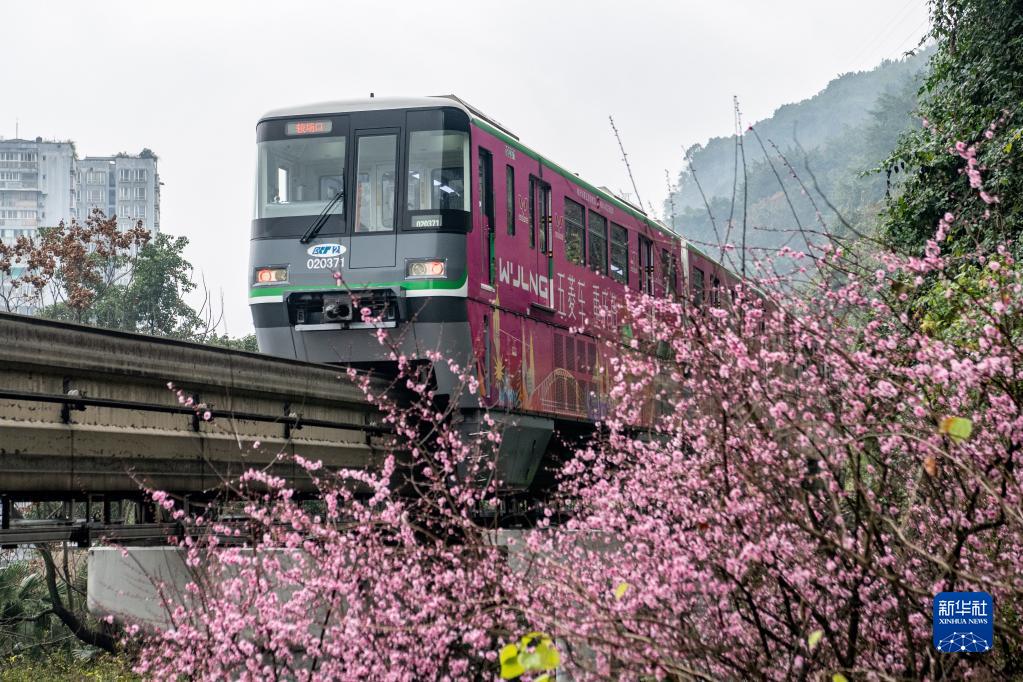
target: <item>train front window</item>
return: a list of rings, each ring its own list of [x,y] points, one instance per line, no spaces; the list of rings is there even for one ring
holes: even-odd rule
[[[449,209],[470,211],[470,204],[465,178],[465,170],[469,164],[469,136],[466,132],[447,130],[417,130],[409,134],[408,165],[408,190],[407,207],[409,211],[423,211]]]
[[[321,137],[317,138],[276,140],[259,142],[259,159],[256,218],[274,218],[296,216],[317,216],[338,194],[343,194],[346,139],[342,137]],[[331,213],[341,215],[344,210],[344,200],[338,200]]]

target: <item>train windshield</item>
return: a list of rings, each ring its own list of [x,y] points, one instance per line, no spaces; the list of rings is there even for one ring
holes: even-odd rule
[[[329,202],[343,192],[345,164],[346,138],[342,136],[264,141],[259,143],[258,180],[256,210],[256,218],[272,218],[296,216],[315,216],[325,209]],[[341,200],[334,203],[332,214],[343,214],[345,201]]]
[[[447,209],[470,211],[470,205],[465,171],[469,164],[469,136],[466,132],[446,130],[420,130],[409,133],[407,207],[409,211],[425,211]]]

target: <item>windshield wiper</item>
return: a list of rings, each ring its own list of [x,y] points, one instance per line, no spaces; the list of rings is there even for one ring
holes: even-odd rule
[[[323,209],[315,221],[306,231],[300,239],[300,243],[308,243],[322,228],[329,217],[331,211],[343,197],[343,192],[338,192]]]

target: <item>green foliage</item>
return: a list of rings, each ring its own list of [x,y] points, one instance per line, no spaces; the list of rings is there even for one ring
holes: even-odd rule
[[[512,643],[503,647],[499,653],[500,671],[500,679],[515,679],[525,674],[555,670],[560,663],[560,655],[550,637],[540,632],[531,632],[522,637],[518,643]],[[536,680],[549,679],[549,675],[542,675]]]
[[[0,561],[0,660],[13,658],[38,660],[57,655],[87,659],[99,653],[97,649],[83,645],[52,611],[52,604],[45,581],[44,565],[36,559],[35,551],[16,558],[3,557]],[[58,596],[64,605],[75,603],[83,608],[87,582],[85,571],[72,568],[72,585],[62,580],[57,581]]]
[[[217,334],[211,328],[216,326],[188,304],[184,297],[196,289],[192,266],[183,254],[189,243],[187,238],[161,234],[153,237],[139,225],[131,231],[123,233],[118,230],[116,219],[107,219],[97,210],[84,225],[76,222],[44,232],[42,243],[36,250],[40,259],[50,259],[54,278],[50,281],[54,302],[38,311],[41,316],[53,319],[73,321],[126,331],[196,341],[257,352],[255,336],[251,335],[237,339]]]
[[[933,235],[940,217],[950,211],[956,219],[948,236],[953,254],[978,248],[985,250],[1006,239],[1018,240],[1023,223],[1023,145],[1019,144],[1023,129],[1023,0],[931,0],[932,35],[938,44],[920,93],[919,114],[930,123],[907,132],[884,166],[902,181],[885,208],[881,233],[893,247],[919,252]],[[989,206],[975,200],[978,190],[970,186],[963,158],[949,151],[959,142],[976,146],[984,190],[1000,199]]]
[[[932,281],[911,301],[911,306],[919,320],[921,330],[931,336],[955,343],[974,343],[977,335],[977,328],[970,320],[968,315],[975,307],[977,302],[993,287],[1001,286],[1009,278],[1005,266],[1000,266],[998,273],[979,263],[964,264]],[[1011,337],[1019,339],[1023,330],[1010,330]],[[1020,265],[1012,265],[1012,270],[1018,269]],[[987,262],[1001,262],[995,258]]]
[[[41,572],[32,569],[27,561],[12,561],[0,567],[0,656],[10,656],[17,652],[34,650],[61,629],[56,619],[49,613],[46,589]]]
[[[124,289],[119,314],[123,328],[130,328],[143,333],[164,335],[179,338],[190,338],[202,323],[198,315],[181,297],[196,288],[192,278],[192,266],[184,257],[183,252],[188,243],[188,238],[160,234],[142,249],[137,260],[131,282]]]
[[[254,332],[242,337],[234,338],[225,335],[212,335],[205,340],[207,344],[251,352],[258,352],[257,340]]]

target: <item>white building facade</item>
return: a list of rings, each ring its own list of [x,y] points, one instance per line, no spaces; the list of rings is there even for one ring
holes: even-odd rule
[[[74,143],[65,141],[45,141],[38,137],[36,140],[0,140],[0,239],[11,241],[20,236],[33,236],[38,228],[57,224],[62,220],[79,219],[77,162]]]
[[[19,236],[34,236],[39,228],[52,226],[75,219],[82,221],[97,207],[107,216],[117,215],[119,227],[126,229],[139,221],[155,235],[160,231],[160,185],[156,156],[147,149],[137,155],[118,154],[114,156],[77,158],[74,143],[69,141],[49,141],[38,138],[34,140],[0,140],[0,239],[9,244]]]
[[[120,229],[126,229],[141,221],[144,227],[155,235],[160,230],[160,188],[156,156],[146,150],[137,156],[120,155],[109,157],[86,157],[78,162],[80,189],[79,199],[83,216],[88,215],[95,208],[99,208],[108,216],[117,215]]]

